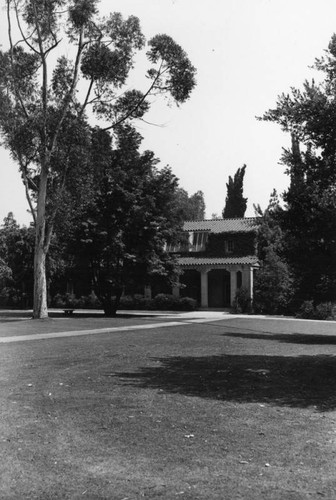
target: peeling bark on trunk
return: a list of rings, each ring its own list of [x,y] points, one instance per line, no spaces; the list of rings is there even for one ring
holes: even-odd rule
[[[33,319],[43,319],[48,317],[47,302],[46,270],[46,254],[43,248],[35,248],[34,267],[34,302]]]
[[[34,260],[34,300],[33,319],[43,319],[48,317],[47,302],[46,269],[46,258],[48,250],[48,246],[46,243],[46,210],[47,178],[47,172],[46,168],[42,168],[40,179],[40,186],[37,206],[38,206],[36,221],[35,249]]]

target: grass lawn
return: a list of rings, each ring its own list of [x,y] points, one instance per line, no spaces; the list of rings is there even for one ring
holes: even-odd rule
[[[132,500],[138,499],[231,500],[240,499],[253,500],[336,499],[336,324],[300,321],[260,320],[248,317],[244,319],[229,318],[219,322],[87,336],[28,341],[0,345],[0,390],[1,499],[91,499]],[[21,334],[20,321],[0,324],[6,335]],[[38,322],[36,329],[49,328],[50,322],[73,322],[73,330],[78,330],[78,318]]]
[[[137,315],[125,313],[121,314],[114,318],[105,318],[102,312],[88,312],[83,314],[82,312],[74,312],[71,317],[65,316],[62,310],[52,312],[47,320],[35,321],[31,320],[32,312],[18,311],[7,311],[5,312],[0,310],[0,337],[29,335],[30,334],[44,334],[67,331],[101,329],[112,327],[124,327],[141,324],[152,324],[156,322],[162,322],[163,320],[161,316],[156,317],[143,311]],[[164,321],[174,321],[173,314],[171,320],[168,314]]]

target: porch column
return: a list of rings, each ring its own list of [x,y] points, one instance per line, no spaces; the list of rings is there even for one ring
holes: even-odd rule
[[[230,271],[230,302],[231,308],[234,304],[235,296],[236,296],[237,284],[237,275],[236,271]]]
[[[253,297],[253,268],[251,267],[247,267],[243,269],[242,280],[242,286],[246,288],[248,291],[249,297],[252,301]]]
[[[249,288],[249,295],[251,299],[252,302],[253,300],[253,280],[254,276],[253,272],[253,268],[252,267],[248,270],[250,271]]]
[[[208,306],[208,269],[202,269],[201,272],[201,307],[207,308]]]

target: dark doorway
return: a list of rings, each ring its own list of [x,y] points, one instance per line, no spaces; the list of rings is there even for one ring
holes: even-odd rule
[[[208,303],[209,307],[217,308],[226,307],[230,307],[230,272],[223,270],[213,270],[208,273]]]
[[[181,287],[180,292],[180,297],[188,297],[192,298],[196,300],[199,305],[201,301],[201,291],[200,272],[195,270],[185,270],[180,277],[180,281],[183,286]]]

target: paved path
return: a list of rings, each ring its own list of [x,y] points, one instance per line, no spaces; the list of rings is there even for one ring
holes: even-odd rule
[[[0,337],[0,343],[9,343],[58,338],[82,336],[128,331],[132,331],[183,326],[195,324],[214,322],[237,319],[254,320],[259,319],[266,320],[302,322],[312,323],[329,324],[335,325],[335,333],[336,331],[336,322],[332,321],[305,320],[285,317],[276,317],[260,315],[246,316],[248,315],[231,314],[227,312],[219,311],[211,311],[206,310],[202,311],[182,312],[177,313],[173,312],[151,312],[151,316],[158,318],[162,318],[163,322],[151,323],[145,323],[136,325],[120,326],[82,330],[66,331],[46,333],[37,333],[31,334]],[[143,311],[127,311],[127,314],[143,314]],[[163,321],[168,318],[170,321]]]
[[[220,312],[202,311],[195,311],[197,312],[161,314],[163,313],[157,314],[154,316],[162,316],[162,319],[169,317],[170,321],[146,324],[100,328],[88,330],[67,331],[47,333],[31,334],[1,337],[0,338],[0,343],[9,343],[36,340],[42,340],[54,338],[71,337],[118,332],[171,327],[181,326],[196,323],[205,323],[224,320],[223,319],[231,319],[233,316],[221,311]],[[172,318],[175,318],[179,321],[171,321]]]

